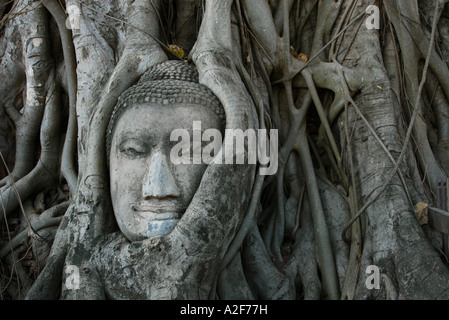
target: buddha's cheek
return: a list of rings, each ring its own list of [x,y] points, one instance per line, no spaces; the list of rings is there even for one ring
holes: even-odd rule
[[[111,192],[112,200],[118,200],[123,203],[134,204],[139,200],[145,173],[145,163],[141,161],[133,161],[127,160],[122,157],[117,159],[111,160],[111,174],[110,178],[111,186]]]
[[[117,159],[117,161],[111,161],[111,174],[110,178],[111,188],[111,199],[115,215],[119,223],[130,227],[137,226],[141,221],[132,207],[140,202],[143,177],[144,171],[141,164],[134,163],[133,161],[123,161],[123,159]]]

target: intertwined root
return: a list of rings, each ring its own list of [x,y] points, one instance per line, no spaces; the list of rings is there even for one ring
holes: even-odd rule
[[[224,245],[218,254],[224,264],[216,266],[217,276],[210,296],[229,297],[275,298],[340,299],[366,298],[373,294],[379,298],[447,296],[447,268],[429,244],[414,216],[413,204],[434,201],[438,182],[447,179],[449,96],[447,23],[449,18],[437,1],[382,1],[379,31],[365,28],[367,1],[232,1],[207,0],[203,3],[187,0],[176,0],[176,10],[159,0],[135,0],[128,6],[124,1],[116,0],[102,8],[95,0],[85,3],[67,0],[65,9],[55,0],[37,1],[26,0],[0,7],[2,19],[2,83],[0,89],[0,102],[16,129],[14,168],[0,181],[2,210],[6,221],[24,213],[20,232],[11,242],[16,251],[10,255],[9,241],[1,248],[2,258],[23,268],[17,272],[27,291],[34,279],[28,281],[20,253],[26,251],[22,241],[61,220],[49,211],[73,200],[62,223],[47,264],[30,293],[30,297],[37,297],[48,282],[60,283],[63,263],[77,260],[76,251],[110,229],[110,207],[104,149],[104,137],[110,116],[120,94],[139,79],[149,67],[186,52],[182,58],[197,65],[201,82],[210,87],[226,108],[229,128],[280,129],[279,172],[273,177],[259,176],[255,170],[240,190],[251,195],[238,204],[244,216],[224,215],[219,219],[210,217],[210,226],[231,221],[237,226],[226,238],[216,240]],[[365,269],[373,263],[382,269],[382,291],[368,291],[365,286]],[[46,195],[40,218],[33,226],[36,198],[37,194]],[[81,24],[79,29],[68,30],[65,10]],[[54,285],[48,296],[57,297],[59,285]],[[219,183],[240,183],[221,176]],[[69,11],[67,6],[77,6],[78,12]],[[71,244],[65,233],[78,240]],[[34,230],[29,237],[23,232]]]

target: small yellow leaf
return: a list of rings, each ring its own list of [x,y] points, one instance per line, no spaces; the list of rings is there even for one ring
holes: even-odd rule
[[[382,87],[378,85],[376,86],[380,89],[382,89]]]
[[[306,54],[302,53],[300,53],[298,54],[295,49],[291,46],[290,49],[291,54],[296,58],[304,62],[307,62],[308,60],[308,58]]]
[[[420,202],[414,206],[415,211],[415,215],[420,225],[424,225],[428,224],[428,209],[429,205],[428,204],[424,202]]]
[[[171,44],[167,46],[170,50],[172,52],[178,57],[181,59],[183,59],[185,54],[183,49],[177,45]]]
[[[308,58],[306,54],[302,53],[300,53],[299,56],[299,60],[300,60],[306,63],[308,60]]]

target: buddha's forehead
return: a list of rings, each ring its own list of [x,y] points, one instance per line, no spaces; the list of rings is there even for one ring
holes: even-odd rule
[[[169,105],[150,103],[145,103],[141,104],[135,104],[130,106],[125,110],[117,121],[113,135],[125,132],[139,132],[143,131],[164,132],[170,132],[176,129],[191,129],[194,121],[200,121],[203,129],[215,128],[221,131],[223,126],[220,117],[210,108],[201,104],[183,103],[178,103]]]

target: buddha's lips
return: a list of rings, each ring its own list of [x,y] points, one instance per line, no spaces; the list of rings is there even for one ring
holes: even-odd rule
[[[150,205],[147,204],[143,205],[132,205],[132,210],[144,215],[152,220],[161,220],[180,219],[185,211],[185,209],[180,208],[174,205],[169,205],[165,206],[161,205]]]

